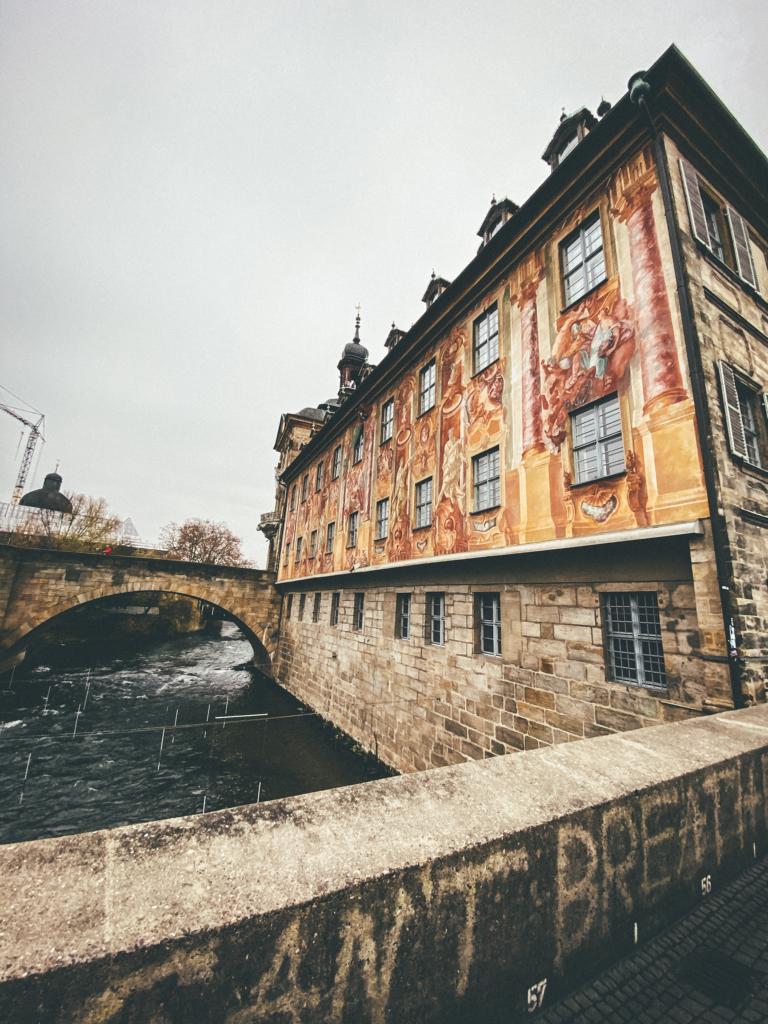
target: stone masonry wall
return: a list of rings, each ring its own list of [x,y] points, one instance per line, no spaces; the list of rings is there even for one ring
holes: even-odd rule
[[[752,466],[731,455],[718,374],[718,361],[729,363],[763,392],[768,391],[768,265],[765,256],[767,239],[761,245],[753,239],[752,248],[759,289],[757,294],[693,238],[679,167],[679,150],[668,141],[670,171],[692,305],[701,353],[711,432],[701,444],[711,452],[721,516],[727,533],[726,556],[730,577],[728,583],[740,662],[741,688],[754,700],[764,700],[768,665],[768,473],[768,423],[763,409],[756,400],[756,423],[760,433],[764,469]],[[718,604],[720,642],[711,650],[723,654],[722,614]],[[709,188],[716,187],[708,179],[706,168],[696,167]]]
[[[339,625],[330,626],[331,590],[322,590],[318,622],[312,622],[314,591],[307,591],[303,620],[299,621],[300,593],[294,593],[290,619],[285,594],[276,672],[283,685],[397,770],[412,771],[638,728],[693,716],[713,699],[713,686],[697,653],[700,642],[692,580],[607,582],[562,581],[543,585],[510,583],[490,578],[461,584],[430,581],[416,585],[364,586],[360,577],[340,592]],[[601,595],[610,591],[657,591],[668,685],[664,692],[606,680]],[[500,592],[502,620],[502,657],[475,653],[474,592]],[[430,590],[446,593],[446,645],[428,644],[424,638],[426,595]],[[411,636],[407,641],[395,638],[396,594],[412,594]],[[354,592],[365,594],[364,628],[353,630]],[[728,693],[716,687],[714,696],[728,707]]]

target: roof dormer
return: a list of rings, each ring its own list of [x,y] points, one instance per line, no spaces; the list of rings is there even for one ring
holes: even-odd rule
[[[424,294],[422,300],[428,308],[434,303],[450,284],[449,281],[441,277],[436,277],[433,269],[430,281]]]
[[[393,322],[389,333],[385,341],[385,347],[389,352],[400,343],[405,336],[405,332],[397,328],[394,322]]]
[[[497,202],[494,194],[492,198],[490,207],[477,233],[482,238],[481,248],[489,242],[506,222],[516,213],[520,207],[506,197]]]
[[[597,118],[585,107],[584,107],[568,117],[563,109],[559,124],[543,155],[542,159],[549,164],[553,172],[560,164],[597,123]]]

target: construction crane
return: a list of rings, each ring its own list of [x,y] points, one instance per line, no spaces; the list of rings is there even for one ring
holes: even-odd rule
[[[44,415],[37,410],[22,410],[29,415],[35,413],[38,417],[36,421],[30,420],[17,409],[0,402],[0,409],[12,416],[27,427],[29,431],[20,466],[11,498],[11,504],[18,504],[23,494],[26,481],[38,441],[45,440],[43,431],[44,423]],[[4,388],[7,392],[10,389]]]

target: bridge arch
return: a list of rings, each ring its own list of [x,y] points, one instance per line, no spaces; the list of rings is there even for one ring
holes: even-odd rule
[[[0,662],[10,659],[25,649],[33,638],[55,619],[84,605],[110,597],[151,592],[176,594],[204,601],[220,610],[238,625],[252,645],[256,667],[273,676],[272,659],[276,651],[280,599],[274,587],[274,574],[257,570],[195,564],[148,557],[127,557],[32,549],[13,549],[0,545]]]

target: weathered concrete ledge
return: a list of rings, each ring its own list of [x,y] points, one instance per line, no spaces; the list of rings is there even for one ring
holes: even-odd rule
[[[767,847],[765,777],[768,764],[768,706],[701,719],[223,812],[0,848],[0,866],[5,882],[0,921],[0,1020],[12,1022],[309,1022],[509,1021],[524,1017],[542,996],[545,1004],[576,979],[629,949],[636,929],[641,940],[722,883]]]

